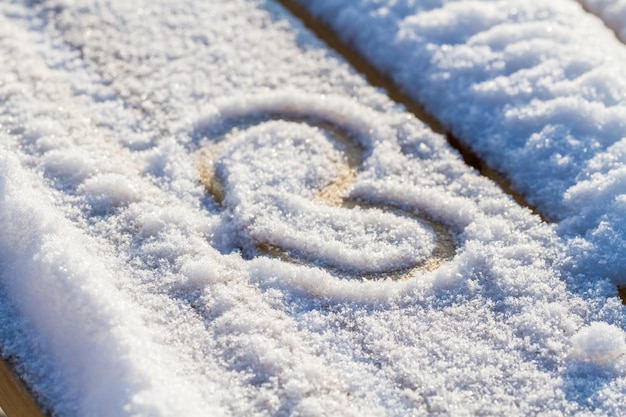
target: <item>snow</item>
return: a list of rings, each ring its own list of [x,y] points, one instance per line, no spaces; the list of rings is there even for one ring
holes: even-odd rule
[[[0,353],[18,363],[17,371],[55,416],[288,415],[401,416],[415,414],[618,415],[626,387],[622,307],[612,283],[593,271],[594,250],[618,247],[620,197],[621,141],[611,139],[621,125],[619,83],[612,85],[620,61],[585,61],[594,52],[585,48],[570,70],[591,72],[588,85],[608,87],[591,91],[554,82],[545,88],[563,89],[563,101],[550,104],[564,110],[570,100],[597,112],[567,128],[572,116],[563,110],[564,125],[551,125],[543,112],[526,124],[520,116],[503,135],[519,147],[529,135],[541,142],[531,127],[546,123],[546,131],[569,132],[550,148],[562,152],[563,172],[548,161],[533,174],[549,188],[535,197],[556,213],[568,210],[557,226],[544,223],[468,166],[444,139],[372,87],[273,2],[164,0],[156,2],[37,1],[0,3],[0,324]],[[409,15],[407,27],[424,25],[432,35],[450,42],[506,19],[497,6],[450,3],[454,13],[434,10],[430,20]],[[501,103],[511,100],[494,84],[489,107],[469,106],[461,66],[439,92],[432,72],[433,106],[447,106],[450,120],[468,131],[487,132],[461,111],[484,111],[483,122],[501,130]],[[521,65],[575,35],[557,26],[577,13],[560,2],[564,15],[547,15],[556,37],[539,52],[521,43],[511,53]],[[510,166],[514,149],[502,145],[490,153],[487,133],[475,147],[502,167]],[[485,77],[475,60],[487,49],[460,43],[467,77]],[[591,145],[576,132],[595,132],[603,122],[602,151],[590,147],[585,157],[569,151]],[[589,23],[588,42],[612,45],[599,25]],[[503,30],[513,40],[527,41],[538,25],[531,22],[526,31]],[[347,29],[364,15],[356,8],[342,16]],[[529,94],[528,103],[540,113],[547,100]],[[587,93],[615,103],[577,102]],[[547,206],[554,189],[563,193],[563,203]],[[585,203],[588,194],[605,202],[597,209]],[[459,22],[460,31],[441,30],[452,22]],[[519,163],[537,160],[528,150]],[[505,42],[496,33],[483,42]],[[575,168],[589,176],[570,179]]]
[[[622,357],[626,352],[626,344],[624,332],[620,329],[602,322],[595,322],[580,330],[572,337],[573,350],[572,354],[582,361],[591,362],[600,365],[605,365],[613,363]]]
[[[621,184],[623,163],[618,160],[620,144],[626,135],[626,66],[626,49],[602,21],[566,0],[547,3],[472,1],[435,1],[419,4],[410,1],[320,2],[303,2],[381,70],[388,74],[457,136],[500,172],[548,218],[559,223],[559,234],[571,240],[569,249],[580,273],[591,279],[609,277],[617,284],[626,284],[626,264],[623,255],[626,230]],[[621,31],[620,12],[623,2],[582,2],[605,18],[612,28]]]

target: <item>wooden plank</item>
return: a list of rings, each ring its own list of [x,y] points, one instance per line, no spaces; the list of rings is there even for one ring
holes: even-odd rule
[[[43,413],[32,398],[27,390],[18,378],[14,376],[10,369],[4,361],[0,359],[0,406],[7,417],[44,417]],[[2,412],[0,409],[0,417]]]

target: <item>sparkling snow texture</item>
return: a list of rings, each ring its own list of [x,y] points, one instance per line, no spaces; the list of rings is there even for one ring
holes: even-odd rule
[[[622,410],[626,384],[622,307],[609,280],[576,276],[594,257],[571,258],[571,244],[463,163],[442,138],[368,85],[273,2],[165,0],[154,2],[45,0],[0,2],[0,348],[54,416],[400,416],[425,414],[556,415],[618,414]],[[461,133],[481,133],[475,146],[501,168],[537,160],[538,154],[523,145],[530,135],[567,160],[562,171],[552,159],[526,174],[511,168],[512,177],[529,190],[540,184],[536,197],[548,210],[573,209],[584,193],[599,195],[587,182],[622,170],[618,132],[623,124],[619,74],[620,49],[598,25],[583,18],[580,36],[568,26],[575,6],[520,6],[514,15],[497,7],[468,1],[425,17],[407,17],[406,28],[426,25],[426,33],[442,40],[425,47],[406,31],[405,45],[417,54],[406,61],[425,71],[422,87],[435,112]],[[525,91],[534,67],[518,74],[519,89],[498,76],[506,60],[484,73],[489,47],[464,44],[465,37],[500,21],[502,30],[479,36],[478,44],[510,44],[521,68],[558,47],[572,53],[573,86],[560,79],[546,80],[545,91]],[[580,230],[599,230],[598,221],[613,212],[592,209],[580,199]],[[449,81],[427,55],[445,57],[445,39],[460,39],[458,57],[449,59]],[[532,33],[549,21],[558,37],[532,44]],[[593,110],[585,120],[560,111],[570,102]],[[545,22],[519,27],[515,16],[544,16]],[[342,18],[347,30],[364,16],[356,9]],[[568,190],[570,201],[549,206],[549,197]],[[598,240],[580,240],[580,250],[592,251]],[[613,61],[600,55],[604,48],[616,48]],[[579,101],[596,95],[613,103]],[[485,92],[467,82],[483,78]],[[577,182],[571,175],[584,170],[590,175]],[[617,181],[604,198],[620,191]],[[398,52],[389,46],[384,62]],[[484,93],[486,102],[467,103]],[[602,125],[608,136],[593,136]],[[547,132],[562,132],[552,143]],[[616,219],[601,224],[613,231]],[[564,98],[550,100],[558,89]]]
[[[515,188],[519,190],[550,219],[558,221],[560,234],[569,238],[574,270],[589,277],[609,277],[616,283],[626,284],[626,222],[624,179],[626,159],[622,158],[626,129],[626,48],[601,21],[568,0],[546,2],[508,1],[365,1],[356,3],[346,0],[333,2],[301,1],[332,26],[381,70],[389,74],[460,138],[465,141],[493,167],[509,178]],[[587,6],[605,16],[609,25],[618,31],[622,29],[624,2],[588,2]]]

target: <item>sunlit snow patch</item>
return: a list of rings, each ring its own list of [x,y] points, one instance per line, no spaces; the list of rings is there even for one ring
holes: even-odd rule
[[[625,334],[621,329],[603,322],[595,322],[590,325],[578,331],[572,338],[572,357],[582,362],[589,362],[598,365],[608,365],[613,363],[620,358],[626,353],[626,349]]]
[[[392,416],[442,414],[502,415],[573,414],[579,405],[571,400],[589,365],[567,367],[572,335],[586,322],[620,315],[621,309],[608,309],[601,318],[589,312],[603,296],[596,293],[588,304],[570,291],[558,266],[563,246],[553,230],[502,194],[493,184],[471,171],[440,137],[351,74],[344,65],[325,60],[325,49],[301,49],[312,37],[296,29],[279,12],[280,23],[247,2],[151,2],[152,13],[137,14],[137,4],[125,0],[93,4],[87,0],[47,18],[37,42],[15,50],[57,55],[59,82],[9,49],[3,55],[16,66],[0,67],[10,75],[18,68],[29,82],[9,91],[7,104],[18,120],[1,119],[10,128],[29,124],[41,102],[71,110],[53,119],[76,124],[66,144],[48,142],[43,156],[32,138],[6,134],[3,142],[25,169],[5,169],[9,179],[39,166],[46,177],[32,180],[50,201],[41,209],[37,197],[29,203],[20,189],[10,195],[0,212],[7,230],[1,242],[10,249],[3,275],[9,298],[28,308],[22,318],[38,328],[37,355],[25,356],[4,339],[3,347],[23,356],[23,374],[41,384],[55,415],[291,415]],[[327,208],[354,215],[355,207],[341,207],[345,198],[404,210],[440,223],[454,236],[455,257],[429,272],[412,270],[407,280],[367,280],[361,271],[338,277],[317,249],[299,263],[265,255],[245,260],[237,250],[247,242],[250,256],[259,250],[252,239],[257,224],[262,209],[249,203],[257,198],[267,211],[289,208],[275,216],[290,228],[301,214],[320,216]],[[195,162],[205,144],[233,132],[216,153],[216,176],[225,191],[221,207],[204,189]],[[28,248],[20,249],[24,226],[38,225],[38,217],[50,218],[54,238],[34,260]],[[611,415],[612,405],[602,397],[621,397],[623,382],[615,379],[598,392],[597,414]],[[328,124],[348,133],[363,161],[352,164]],[[97,91],[97,96],[78,97],[61,87],[77,79],[74,67],[88,69],[92,77],[78,84],[78,91]],[[428,237],[433,235],[427,224],[384,211],[375,218],[409,225]],[[281,195],[259,194],[275,179]],[[22,217],[20,209],[34,212],[34,222]],[[240,207],[226,201],[238,197],[246,202]],[[284,146],[276,156],[266,144]],[[24,273],[15,276],[13,266],[22,263]],[[42,267],[66,266],[41,275]],[[207,117],[197,127],[189,123],[202,115]],[[301,202],[302,210],[293,209],[292,201]],[[321,230],[310,229],[313,241]],[[403,252],[389,244],[391,254]]]

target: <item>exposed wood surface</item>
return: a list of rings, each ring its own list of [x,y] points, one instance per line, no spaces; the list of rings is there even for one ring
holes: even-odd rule
[[[2,411],[3,410],[7,417],[44,417],[44,415],[21,382],[15,377],[10,369],[4,361],[0,360],[0,408],[0,416],[2,416]]]

